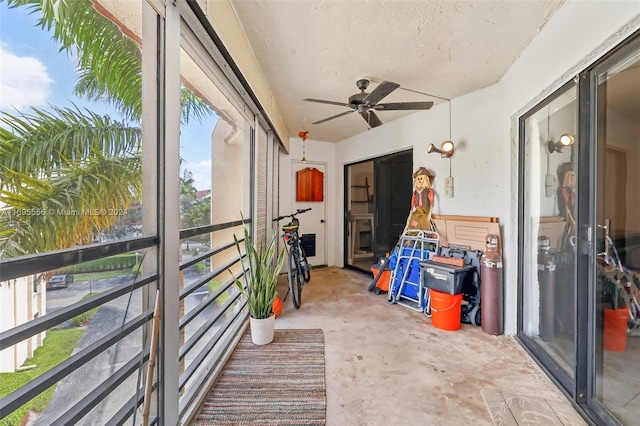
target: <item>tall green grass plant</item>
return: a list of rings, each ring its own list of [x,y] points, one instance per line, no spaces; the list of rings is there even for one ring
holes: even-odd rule
[[[247,300],[251,317],[255,319],[265,319],[273,315],[272,310],[273,303],[277,294],[276,286],[279,273],[284,263],[286,253],[284,248],[277,254],[277,236],[275,234],[265,250],[264,244],[259,244],[257,248],[252,242],[248,227],[244,226],[244,239],[241,243],[234,234],[235,245],[241,257],[243,269],[247,272],[243,273],[243,283],[232,274],[235,284]],[[242,245],[247,258],[243,258]]]

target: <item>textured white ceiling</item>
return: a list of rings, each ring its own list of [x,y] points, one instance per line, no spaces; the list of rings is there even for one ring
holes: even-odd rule
[[[321,124],[311,125],[312,122],[350,110],[346,107],[303,102],[304,97],[346,102],[349,96],[358,92],[356,81],[363,77],[375,81],[390,80],[402,85],[382,102],[423,101],[443,102],[440,98],[450,99],[496,83],[565,0],[539,1],[368,1],[236,0],[232,3],[275,98],[276,102],[290,135],[295,135],[304,128],[309,131],[312,139],[336,142],[367,130],[367,124],[356,112]],[[411,112],[380,111],[377,116],[385,123]],[[372,82],[367,91],[374,89],[376,84]]]

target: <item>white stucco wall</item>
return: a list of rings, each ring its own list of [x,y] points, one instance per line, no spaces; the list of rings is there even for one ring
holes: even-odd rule
[[[311,168],[315,164],[321,164],[325,166],[325,174],[326,178],[325,185],[325,199],[327,216],[326,221],[326,232],[328,248],[326,261],[329,266],[336,265],[336,254],[334,248],[338,243],[333,238],[337,235],[335,213],[342,210],[342,199],[335,192],[336,181],[338,174],[343,172],[337,170],[336,161],[336,145],[332,143],[306,139],[305,152],[307,163]],[[290,155],[280,152],[280,181],[279,214],[289,214],[293,212],[293,202],[295,195],[295,187],[292,176],[292,161],[300,162],[303,155],[303,149],[302,138],[293,137],[289,139]],[[299,218],[304,224],[304,216]],[[342,241],[342,237],[337,241]]]
[[[16,318],[14,299],[16,280],[0,282],[0,300],[2,303],[2,308],[0,311],[0,332],[8,330],[15,326],[15,316]],[[0,372],[12,372],[16,369],[15,353],[15,349],[13,346],[4,350],[0,351]]]
[[[1,305],[0,314],[0,332],[12,329],[46,313],[46,291],[43,283],[38,286],[38,292],[33,292],[35,276],[30,276],[6,281],[0,283],[0,301]],[[42,345],[47,332],[42,332],[17,344],[0,351],[0,372],[13,372],[27,360],[33,357],[34,351]]]
[[[504,77],[495,85],[452,100],[452,138],[458,148],[451,164],[454,181],[454,198],[445,198],[443,192],[443,179],[449,173],[449,161],[436,154],[427,154],[426,149],[431,142],[438,145],[449,137],[449,105],[444,102],[427,111],[421,111],[337,143],[334,150],[325,142],[307,141],[307,157],[328,162],[330,212],[334,212],[328,245],[336,248],[329,265],[343,266],[343,166],[347,164],[410,148],[414,150],[414,168],[423,165],[436,172],[434,188],[437,195],[434,209],[435,213],[499,217],[504,245],[505,283],[505,330],[507,334],[515,334],[517,313],[517,193],[518,173],[517,128],[512,128],[518,117],[600,57],[640,26],[640,1],[567,1],[521,55]],[[287,162],[302,157],[292,137],[292,156],[281,158],[281,195],[291,191],[290,172]],[[281,197],[282,212],[288,210]]]

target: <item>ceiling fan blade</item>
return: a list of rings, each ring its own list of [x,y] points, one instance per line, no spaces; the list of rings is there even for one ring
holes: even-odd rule
[[[401,86],[396,83],[384,80],[380,83],[370,94],[363,99],[363,103],[370,106],[374,106],[381,100],[399,87]]]
[[[369,125],[371,128],[380,126],[383,124],[374,111],[370,110],[368,111],[364,111],[360,113],[360,114]]]
[[[354,108],[353,106],[347,103],[332,101],[315,99],[309,98],[304,98],[303,101],[319,103],[326,104],[344,106],[352,108]]]
[[[351,113],[355,112],[355,110],[351,110],[349,111],[348,111],[323,119],[319,121],[314,122],[311,124],[318,124],[334,119]]]
[[[376,104],[373,108],[378,111],[393,110],[428,110],[433,106],[433,102],[428,101],[426,102],[407,102]]]

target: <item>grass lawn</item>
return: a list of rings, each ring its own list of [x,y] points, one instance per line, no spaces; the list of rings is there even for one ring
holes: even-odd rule
[[[97,311],[98,311],[99,307],[95,307],[71,319],[71,322],[74,326],[79,327],[86,325],[90,321]],[[94,293],[89,293],[83,296],[81,300],[87,299],[99,293],[92,292]]]
[[[32,359],[26,362],[23,366],[38,365],[34,369],[13,373],[0,373],[0,398],[5,396],[52,368],[69,357],[85,329],[71,328],[69,329],[49,330],[44,341],[44,345],[36,350]],[[54,385],[24,405],[7,417],[0,421],[0,426],[10,426],[21,425],[26,414],[31,410],[41,412],[47,407],[55,389]]]

